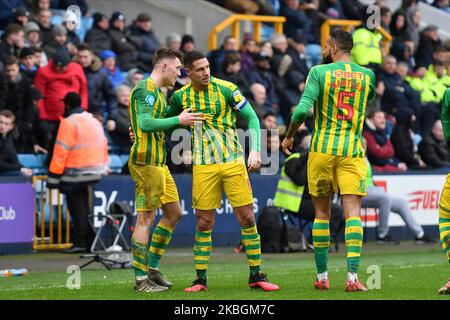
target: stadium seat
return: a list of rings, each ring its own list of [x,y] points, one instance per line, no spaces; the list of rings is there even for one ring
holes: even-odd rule
[[[120,157],[123,164],[127,163],[129,158],[129,154],[121,154]]]
[[[33,170],[33,174],[37,175],[38,174],[43,174],[47,172],[47,167],[46,169],[45,163],[46,155],[41,154],[37,155],[33,154],[18,154],[18,159],[21,164],[25,167],[29,168]]]
[[[120,173],[122,169],[123,165],[122,161],[119,155],[113,154],[109,154],[110,168],[113,173]]]

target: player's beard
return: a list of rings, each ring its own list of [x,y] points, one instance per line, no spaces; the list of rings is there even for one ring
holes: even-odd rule
[[[327,54],[323,56],[322,63],[324,64],[328,64],[333,62],[331,55],[331,53],[327,53]]]

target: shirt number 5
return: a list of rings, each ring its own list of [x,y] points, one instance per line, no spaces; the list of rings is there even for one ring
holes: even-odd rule
[[[353,107],[345,102],[344,100],[346,97],[351,98],[353,98],[355,94],[354,92],[348,92],[343,91],[339,92],[337,108],[340,109],[344,109],[343,112],[345,113],[337,115],[338,120],[343,120],[348,121],[352,120],[354,113]],[[344,110],[348,111],[346,113]]]

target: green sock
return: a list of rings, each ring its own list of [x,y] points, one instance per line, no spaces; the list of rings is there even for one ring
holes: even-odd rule
[[[324,220],[315,218],[312,231],[315,259],[317,271],[318,275],[327,271],[328,255],[330,244],[330,237],[329,220]]]
[[[195,267],[197,274],[197,276],[206,280],[206,275],[209,259],[211,253],[212,247],[212,238],[211,236],[212,230],[202,231],[197,230],[195,235],[194,252],[194,261]]]
[[[443,218],[439,218],[440,243],[442,248],[447,258],[449,263],[450,263],[450,219]]]
[[[349,272],[357,273],[359,267],[363,236],[363,230],[361,221],[360,217],[351,217],[346,220],[345,235],[345,243],[347,247],[347,263]]]
[[[171,239],[173,228],[160,222],[156,227],[153,233],[151,243],[149,250],[149,258],[148,263],[149,267],[154,268],[159,268],[159,262],[161,257],[164,253]]]
[[[134,239],[132,237],[131,241],[132,257],[132,265],[135,272],[135,277],[140,277],[147,276],[148,267],[147,264],[147,250],[146,245],[142,244],[138,242]]]
[[[242,241],[247,257],[251,275],[255,275],[260,272],[261,256],[261,248],[260,237],[258,233],[256,225],[249,227],[242,227],[241,229]]]

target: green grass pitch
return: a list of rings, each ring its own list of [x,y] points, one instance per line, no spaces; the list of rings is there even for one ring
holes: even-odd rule
[[[31,255],[5,256],[0,258],[0,269],[25,267],[29,268],[29,276],[20,277],[0,278],[0,299],[104,299],[195,300],[218,299],[222,300],[235,299],[239,300],[356,299],[379,299],[384,300],[407,299],[450,299],[450,296],[437,295],[437,290],[445,283],[450,275],[450,267],[438,245],[420,246],[405,242],[398,246],[387,247],[370,243],[364,246],[359,276],[364,284],[371,275],[365,271],[371,265],[378,265],[381,275],[381,289],[375,289],[365,293],[344,293],[344,286],[346,271],[345,247],[341,245],[339,253],[330,253],[329,262],[330,290],[326,292],[318,292],[312,286],[315,274],[314,255],[309,253],[263,254],[263,272],[267,273],[270,280],[280,285],[281,291],[268,293],[249,289],[247,284],[248,270],[245,254],[235,254],[231,248],[213,248],[208,275],[209,292],[191,293],[184,293],[183,289],[190,284],[194,277],[193,258],[191,249],[170,248],[162,260],[160,268],[166,277],[174,283],[174,287],[167,293],[133,293],[133,271],[129,269],[118,269],[108,271],[95,263],[81,272],[81,289],[69,290],[66,286],[67,277],[66,269],[69,264],[80,265],[86,261],[75,255],[66,255],[54,253],[40,253]]]

